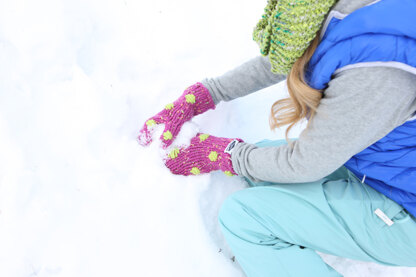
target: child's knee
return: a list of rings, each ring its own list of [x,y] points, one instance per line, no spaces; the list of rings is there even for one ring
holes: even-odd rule
[[[258,214],[261,208],[263,195],[268,193],[267,187],[252,187],[250,188],[244,189],[233,193],[226,198],[222,205],[220,209],[218,218],[220,223],[224,223],[240,221],[244,221],[246,217],[253,217],[246,211],[257,211]]]
[[[221,207],[219,212],[218,219],[222,230],[227,240],[236,241],[242,240],[257,244],[272,244],[280,248],[287,247],[292,245],[280,240],[278,232],[273,232],[274,227],[278,227],[278,224],[275,224],[269,221],[271,215],[267,211],[270,203],[265,203],[261,200],[265,195],[270,193],[270,191],[264,187],[254,187],[235,192],[226,198]],[[272,226],[267,226],[271,223],[272,223]]]
[[[235,230],[247,229],[253,228],[264,215],[264,209],[263,205],[267,204],[262,201],[263,196],[269,193],[265,187],[253,187],[235,192],[227,197],[224,202],[223,202],[219,212],[218,219],[222,228],[225,228],[230,231]]]
[[[250,215],[246,212],[246,208],[250,201],[247,199],[250,198],[250,189],[245,189],[233,193],[226,198],[222,204],[218,215],[218,219],[221,226],[223,230],[225,229],[229,231],[236,231],[240,229],[244,222],[247,222],[247,218]]]
[[[241,210],[242,212],[241,202],[239,198],[240,192],[241,191],[237,191],[228,196],[223,202],[219,211],[218,218],[219,222],[223,225],[225,224],[228,225],[231,221],[235,221],[236,217],[241,217],[242,215]]]

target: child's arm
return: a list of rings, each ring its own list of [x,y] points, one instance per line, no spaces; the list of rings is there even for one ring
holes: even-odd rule
[[[416,80],[416,75],[397,68],[381,67],[371,67],[367,68],[354,68],[340,72],[330,81],[318,108],[317,113],[310,123],[309,128],[301,133],[299,139],[293,142],[293,149],[288,145],[273,147],[259,148],[252,144],[246,143],[239,143],[231,154],[233,167],[236,173],[247,177],[254,182],[265,181],[283,183],[312,182],[325,177],[340,167],[352,157],[385,136],[396,127],[402,124],[413,115],[416,110],[416,98],[415,94]]]
[[[260,55],[244,63],[220,76],[213,78],[206,78],[200,82],[210,91],[210,92],[216,106],[221,101],[229,101],[233,99],[247,95],[251,93],[275,84],[287,78],[286,75],[271,73],[271,65],[268,58]]]

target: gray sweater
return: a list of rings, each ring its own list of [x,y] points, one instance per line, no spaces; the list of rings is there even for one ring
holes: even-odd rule
[[[352,68],[334,74],[325,91],[315,116],[311,121],[308,128],[303,131],[297,140],[293,141],[292,146],[288,145],[260,148],[253,144],[245,143],[238,144],[232,153],[232,159],[233,167],[237,174],[244,176],[255,182],[264,181],[285,183],[309,182],[318,180],[328,175],[340,167],[353,156],[374,143],[413,116],[416,109],[416,75],[400,69],[383,66],[376,67]],[[285,75],[273,74],[270,70],[271,66],[267,57],[258,56],[220,76],[213,78],[206,78],[201,81],[209,90],[216,104],[244,96],[277,83],[286,79]],[[334,8],[344,12],[350,12],[372,1],[346,0],[340,0]]]

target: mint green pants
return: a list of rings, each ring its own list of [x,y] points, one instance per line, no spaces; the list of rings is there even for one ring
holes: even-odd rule
[[[330,175],[318,181],[305,183],[254,183],[247,180],[252,187],[232,193],[224,202],[219,212],[219,222],[226,240],[237,260],[248,277],[319,276],[321,277],[342,276],[323,261],[315,251],[362,261],[369,261],[392,266],[416,266],[416,219],[399,205],[364,183],[343,166]],[[285,140],[273,141],[266,140],[256,144],[260,147],[285,144]],[[388,217],[383,220],[374,213],[378,208]],[[393,225],[388,226],[389,219],[393,221]]]

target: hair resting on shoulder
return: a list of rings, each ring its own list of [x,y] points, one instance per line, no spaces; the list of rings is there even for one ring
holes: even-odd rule
[[[279,100],[274,103],[271,108],[271,112],[269,118],[269,123],[271,130],[290,124],[285,133],[286,141],[289,142],[288,135],[291,128],[296,124],[301,122],[309,115],[309,120],[306,129],[309,125],[310,121],[316,113],[316,110],[322,97],[322,90],[318,90],[311,87],[305,82],[305,70],[308,63],[320,41],[318,31],[317,34],[302,56],[296,60],[287,76],[287,85],[290,97]]]

